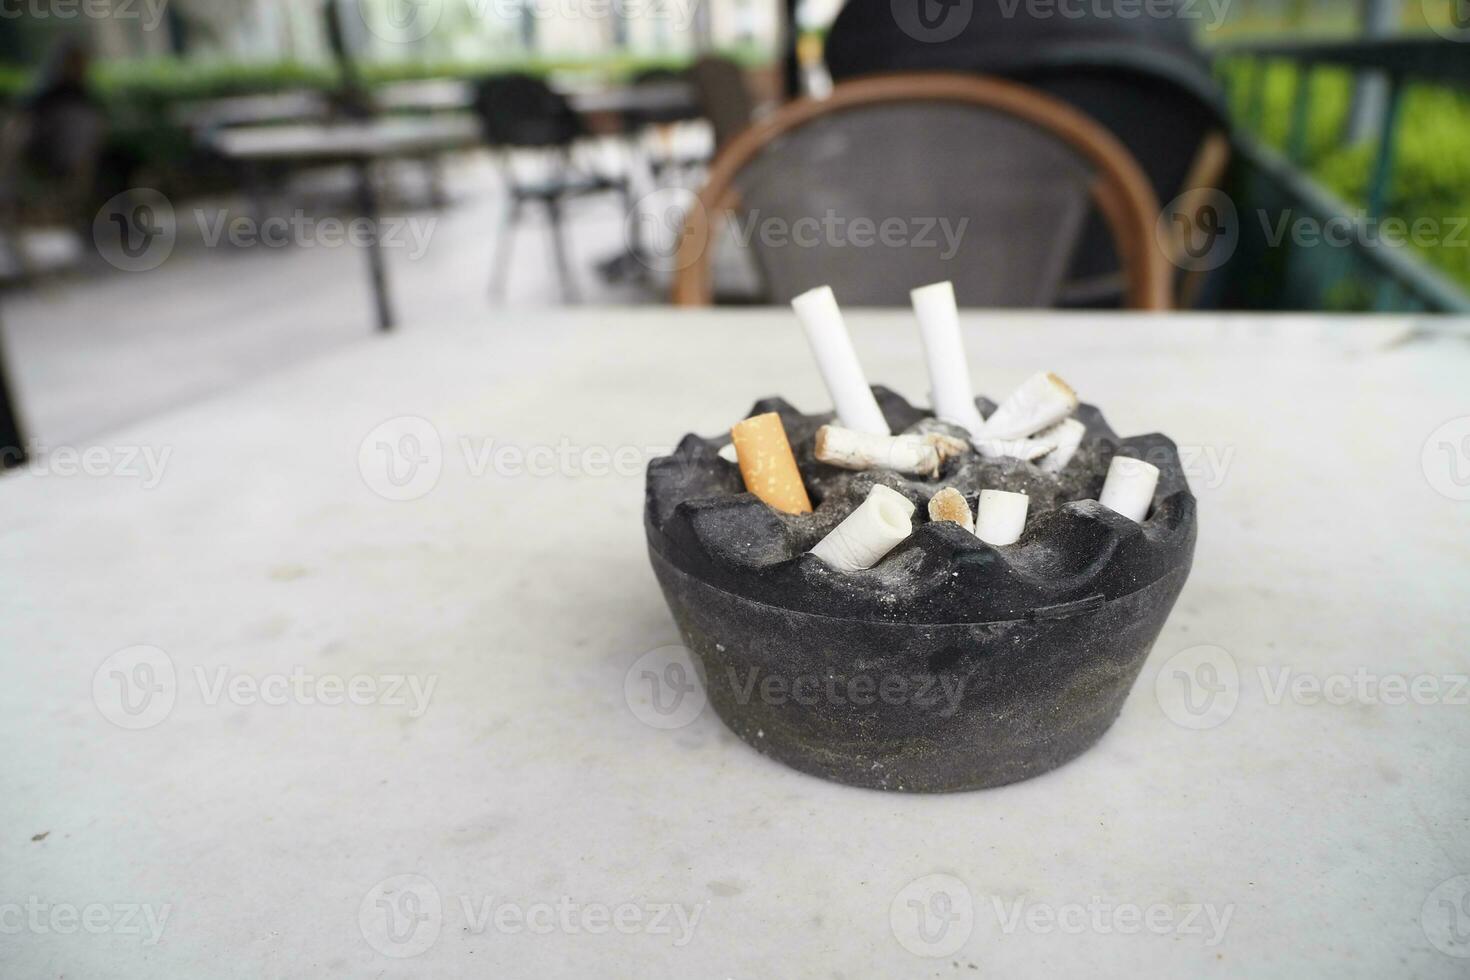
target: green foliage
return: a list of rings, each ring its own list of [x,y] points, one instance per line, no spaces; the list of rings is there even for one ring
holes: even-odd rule
[[[1405,93],[1395,151],[1394,171],[1385,207],[1386,215],[1404,219],[1412,229],[1415,220],[1434,222],[1433,245],[1423,236],[1409,236],[1410,247],[1454,280],[1470,288],[1470,232],[1455,231],[1470,215],[1470,96],[1432,85],[1410,85]],[[1348,71],[1322,68],[1313,71],[1302,166],[1319,182],[1354,207],[1365,208],[1378,151],[1375,139],[1355,145],[1345,142],[1352,92],[1352,76]],[[1230,88],[1232,108],[1242,127],[1264,142],[1286,153],[1300,72],[1293,64],[1271,63],[1262,68],[1245,61],[1233,61],[1223,66],[1222,74]]]
[[[176,123],[176,110],[181,104],[224,97],[306,90],[327,91],[339,84],[338,74],[332,64],[243,64],[162,59],[102,62],[93,67],[93,85],[112,115],[114,140],[141,161],[147,170],[164,182],[175,180],[188,187],[193,180],[196,149],[189,134]],[[397,62],[364,64],[360,71],[368,84],[447,78],[474,78],[502,71],[522,71],[541,76],[556,71],[581,72],[616,81],[648,69],[685,67],[689,58],[620,55],[595,58],[526,58],[473,62]],[[0,105],[21,96],[33,83],[29,70],[0,63]],[[770,54],[751,47],[722,53],[747,66],[768,63]]]
[[[301,89],[328,89],[337,83],[337,73],[331,64],[190,62],[171,58],[102,62],[94,68],[94,82],[105,99],[120,106],[149,107],[235,95],[262,94]],[[522,71],[540,76],[559,71],[584,72],[616,81],[648,69],[686,67],[689,57],[613,55],[593,58],[524,57],[471,62],[383,62],[362,65],[363,77],[370,83],[446,78],[471,78],[502,71]],[[0,63],[0,99],[21,94],[31,82],[28,70]],[[751,46],[721,52],[746,66],[768,64],[771,54]]]

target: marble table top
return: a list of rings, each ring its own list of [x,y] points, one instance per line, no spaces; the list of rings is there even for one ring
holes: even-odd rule
[[[1199,503],[1201,530],[1193,574],[1117,724],[1088,754],[1033,781],[982,793],[922,797],[851,789],[792,772],[737,741],[693,692],[676,718],[641,670],[678,639],[643,552],[642,466],[688,431],[719,432],[760,396],[780,393],[808,412],[827,403],[799,330],[786,311],[588,310],[492,313],[475,323],[421,322],[48,457],[0,481],[0,734],[0,976],[305,976],[970,977],[1464,977],[1470,970],[1470,395],[1465,325],[1399,319],[967,315],[964,325],[978,391],[999,396],[1038,368],[1059,371],[1123,433],[1165,430],[1181,445]],[[849,319],[869,376],[921,401],[926,388],[916,330],[906,314],[858,311]]]

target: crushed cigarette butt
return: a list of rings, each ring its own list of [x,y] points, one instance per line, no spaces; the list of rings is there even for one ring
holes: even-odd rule
[[[850,572],[871,568],[912,532],[912,515],[916,507],[906,496],[880,484],[873,487],[864,501],[812,549],[811,553],[836,570]]]
[[[968,504],[962,493],[953,487],[947,486],[938,491],[930,500],[927,509],[931,521],[948,521],[958,524],[966,530],[973,533],[976,527]]]
[[[963,440],[937,432],[886,436],[855,431],[841,426],[825,425],[817,431],[814,442],[814,453],[818,461],[849,470],[885,469],[932,478],[937,476],[945,461],[970,450],[968,444]]]
[[[1055,373],[1040,372],[1027,379],[999,406],[986,422],[980,434],[983,439],[1008,440],[1023,439],[1055,425],[1070,416],[1078,406],[1078,399],[1075,391]]]

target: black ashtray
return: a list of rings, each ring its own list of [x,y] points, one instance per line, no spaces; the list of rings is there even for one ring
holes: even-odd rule
[[[938,792],[980,789],[1027,779],[1063,764],[1094,744],[1115,720],[1189,573],[1196,534],[1196,508],[1173,442],[1158,434],[1119,439],[1094,407],[1083,404],[1074,416],[1088,428],[1082,447],[1059,476],[1014,459],[989,460],[972,453],[951,461],[937,480],[910,479],[890,471],[848,472],[816,462],[812,437],[832,415],[805,416],[780,399],[758,401],[749,414],[780,413],[816,512],[797,516],[779,513],[744,491],[738,468],[717,454],[730,438],[684,437],[674,454],[649,463],[644,519],[652,565],[684,642],[696,658],[709,700],[728,727],[756,749],[802,771],[852,785],[895,791]],[[841,574],[806,552],[860,503],[877,481],[915,502],[915,531],[869,571]],[[1032,499],[1025,533],[1015,545],[994,548],[953,523],[927,521],[927,499],[946,484],[962,490],[973,508],[981,487],[1026,492]],[[1095,502],[1114,454],[1145,459],[1161,470],[1151,512],[1140,525]],[[874,392],[895,434],[933,419],[881,386]]]

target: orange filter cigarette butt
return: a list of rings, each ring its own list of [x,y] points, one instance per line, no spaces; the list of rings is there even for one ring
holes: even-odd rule
[[[780,417],[777,413],[767,413],[741,421],[730,430],[746,489],[775,509],[787,513],[797,514],[810,513],[812,508]]]

